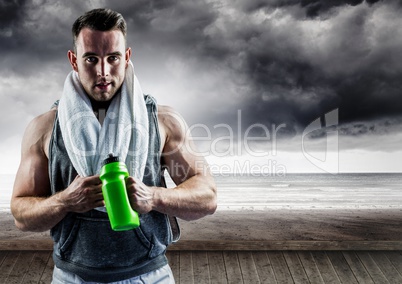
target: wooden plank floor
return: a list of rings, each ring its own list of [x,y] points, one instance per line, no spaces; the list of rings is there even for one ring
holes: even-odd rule
[[[214,283],[341,283],[402,283],[402,251],[168,251],[168,257],[177,283],[191,284]],[[53,261],[51,257],[51,251],[0,251],[0,283],[50,283],[52,277]]]

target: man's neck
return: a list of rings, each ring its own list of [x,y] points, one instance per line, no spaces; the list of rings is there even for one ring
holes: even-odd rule
[[[105,119],[108,108],[111,102],[112,101],[96,101],[91,99],[92,108],[95,115],[98,119],[101,125],[103,124],[104,119]]]

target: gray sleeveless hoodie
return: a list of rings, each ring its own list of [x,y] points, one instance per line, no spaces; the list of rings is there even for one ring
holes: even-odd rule
[[[85,213],[68,213],[64,219],[51,229],[51,235],[54,241],[54,248],[53,257],[55,265],[59,268],[76,274],[86,281],[101,282],[113,282],[137,276],[159,268],[168,263],[165,254],[167,246],[178,239],[179,233],[176,218],[170,218],[166,215],[155,211],[140,216],[140,227],[131,231],[116,232],[111,229],[107,214],[96,210],[92,210]],[[49,172],[52,194],[67,188],[77,174],[68,156],[62,137],[57,114],[56,115],[49,148]],[[156,101],[149,95],[144,96],[149,118],[149,149],[143,181],[147,186],[165,186],[161,164],[159,127],[158,129]]]

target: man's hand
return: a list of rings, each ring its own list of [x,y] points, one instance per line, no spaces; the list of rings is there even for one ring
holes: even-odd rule
[[[136,211],[141,214],[145,214],[153,210],[153,199],[156,188],[147,186],[140,180],[133,177],[128,177],[126,180],[126,187],[131,206]]]
[[[63,203],[68,209],[68,211],[73,212],[81,213],[86,212],[97,207],[104,206],[104,201],[102,191],[102,183],[98,175],[87,177],[82,177],[78,175],[76,177],[67,189],[59,193],[59,201]]]

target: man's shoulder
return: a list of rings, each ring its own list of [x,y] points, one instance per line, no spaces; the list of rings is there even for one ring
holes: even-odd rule
[[[186,124],[184,119],[178,111],[173,108],[169,106],[163,105],[158,105],[158,119],[162,122],[164,126],[168,127],[173,126],[181,126],[185,127]]]
[[[52,109],[44,113],[37,116],[33,119],[31,121],[28,125],[25,132],[24,139],[25,140],[38,141],[39,139],[42,140],[49,140],[46,138],[50,137],[50,135],[52,131],[57,110],[56,108],[52,108]]]
[[[178,111],[173,108],[169,106],[162,105],[158,105],[158,118],[160,127],[164,133],[167,141],[182,141],[186,133],[188,127],[184,119]]]
[[[57,108],[53,108],[48,111],[37,116],[32,120],[28,126],[29,127],[36,127],[40,129],[48,129],[49,127],[52,128],[54,123],[55,117],[57,112]]]
[[[171,106],[163,105],[158,104],[157,106],[158,108],[158,115],[164,116],[168,115],[172,115],[173,114],[176,112],[177,114],[177,111],[173,108]]]

